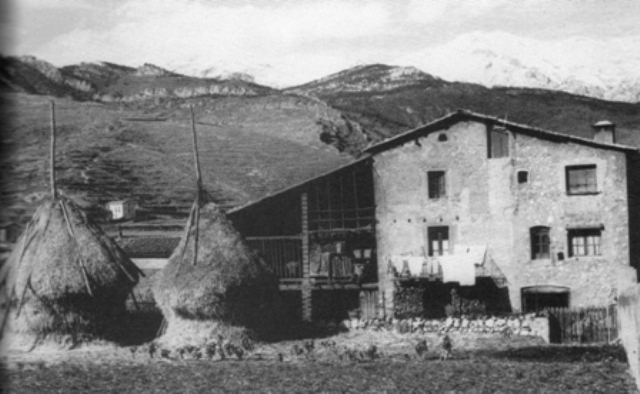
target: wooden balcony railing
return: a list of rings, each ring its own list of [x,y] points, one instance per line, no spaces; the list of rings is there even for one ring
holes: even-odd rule
[[[303,275],[302,268],[302,236],[275,236],[273,237],[249,237],[246,239],[248,243],[265,261],[276,275],[281,279],[302,279]]]

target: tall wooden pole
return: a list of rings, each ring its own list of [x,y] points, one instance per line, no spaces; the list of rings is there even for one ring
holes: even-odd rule
[[[195,118],[192,104],[190,108],[193,139],[193,143],[195,166],[196,170],[197,184],[197,192],[195,206],[194,218],[195,230],[194,245],[193,266],[195,266],[197,261],[198,251],[199,229],[199,212],[201,200],[202,190],[203,190],[202,186],[201,177],[198,154],[197,141],[197,137],[195,123]]]
[[[196,172],[197,179],[198,193],[200,193],[201,187],[201,177],[199,161],[197,143],[197,139],[193,107],[191,104],[190,108],[193,139],[194,152],[194,156]]]
[[[50,159],[50,176],[51,192],[54,199],[58,198],[57,197],[57,192],[55,176],[55,154],[56,134],[55,113],[54,102],[53,99],[50,103],[51,130],[51,136]]]
[[[302,317],[304,321],[311,321],[313,317],[313,306],[312,299],[313,295],[310,271],[309,233],[308,214],[308,195],[305,191],[301,196],[301,212],[302,234],[302,268],[303,278],[301,286],[302,310]]]

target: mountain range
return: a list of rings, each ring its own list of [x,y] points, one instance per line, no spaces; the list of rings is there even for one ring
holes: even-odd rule
[[[451,81],[474,83],[489,87],[520,87],[553,90],[613,101],[640,102],[640,51],[631,49],[640,47],[640,36],[630,36],[623,38],[590,39],[582,37],[572,37],[561,40],[547,41],[522,37],[500,31],[486,32],[477,31],[461,35],[452,40],[438,45],[415,50],[410,54],[387,60],[394,64],[413,67],[423,72]],[[203,78],[220,77],[225,78],[230,75],[240,75],[253,82],[278,88],[290,87],[308,81],[300,81],[295,69],[287,64],[247,64],[240,61],[213,65],[209,54],[203,53],[186,58],[177,59],[169,62],[165,67],[179,73]]]
[[[630,36],[622,38],[594,39],[574,37],[548,42],[543,40],[529,39],[504,32],[478,32],[463,35],[441,45],[427,48],[397,60],[397,64],[409,64],[448,80],[475,83],[488,87],[520,87],[537,88],[560,91],[601,99],[636,103],[640,101],[640,52],[632,48],[640,48],[640,36]]]
[[[198,147],[205,186],[217,202],[225,206],[238,206],[350,162],[368,145],[431,121],[459,108],[463,108],[547,129],[588,137],[592,134],[590,125],[598,120],[609,119],[618,125],[619,143],[640,146],[640,104],[606,101],[552,90],[508,87],[488,87],[478,84],[450,82],[412,67],[398,67],[378,64],[355,67],[314,81],[285,89],[276,89],[255,83],[250,76],[241,73],[205,78],[184,75],[152,64],[145,64],[137,68],[109,63],[83,63],[59,68],[34,57],[2,57],[0,72],[0,86],[12,105],[6,106],[3,116],[3,132],[2,187],[3,220],[25,222],[36,203],[48,192],[49,102],[55,101],[59,152],[56,163],[57,178],[61,189],[92,208],[96,217],[102,217],[104,202],[129,198],[136,202],[144,220],[182,220],[195,194],[190,108],[194,110],[198,136]]]

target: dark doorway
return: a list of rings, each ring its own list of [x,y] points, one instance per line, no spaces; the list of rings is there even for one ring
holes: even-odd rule
[[[532,286],[528,287],[522,288],[522,309],[524,313],[543,311],[546,308],[564,308],[569,307],[570,296],[570,292],[569,288],[561,286]]]

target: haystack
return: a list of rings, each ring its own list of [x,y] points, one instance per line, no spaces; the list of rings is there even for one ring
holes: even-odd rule
[[[165,334],[157,341],[166,346],[199,345],[215,339],[220,335],[230,340],[239,340],[248,332],[260,335],[270,328],[273,318],[274,306],[278,290],[278,282],[266,265],[245,242],[222,211],[212,202],[205,203],[200,207],[196,200],[180,243],[159,275],[153,289],[156,302],[162,311],[167,325]]]
[[[96,225],[90,221],[80,207],[70,200],[63,196],[47,200],[39,207],[19,240],[4,267],[1,278],[6,278],[5,284],[10,300],[9,323],[10,342],[56,337],[71,338],[74,342],[97,339],[110,339],[120,323],[119,319],[125,308],[125,301],[138,280],[140,271],[116,244]]]

